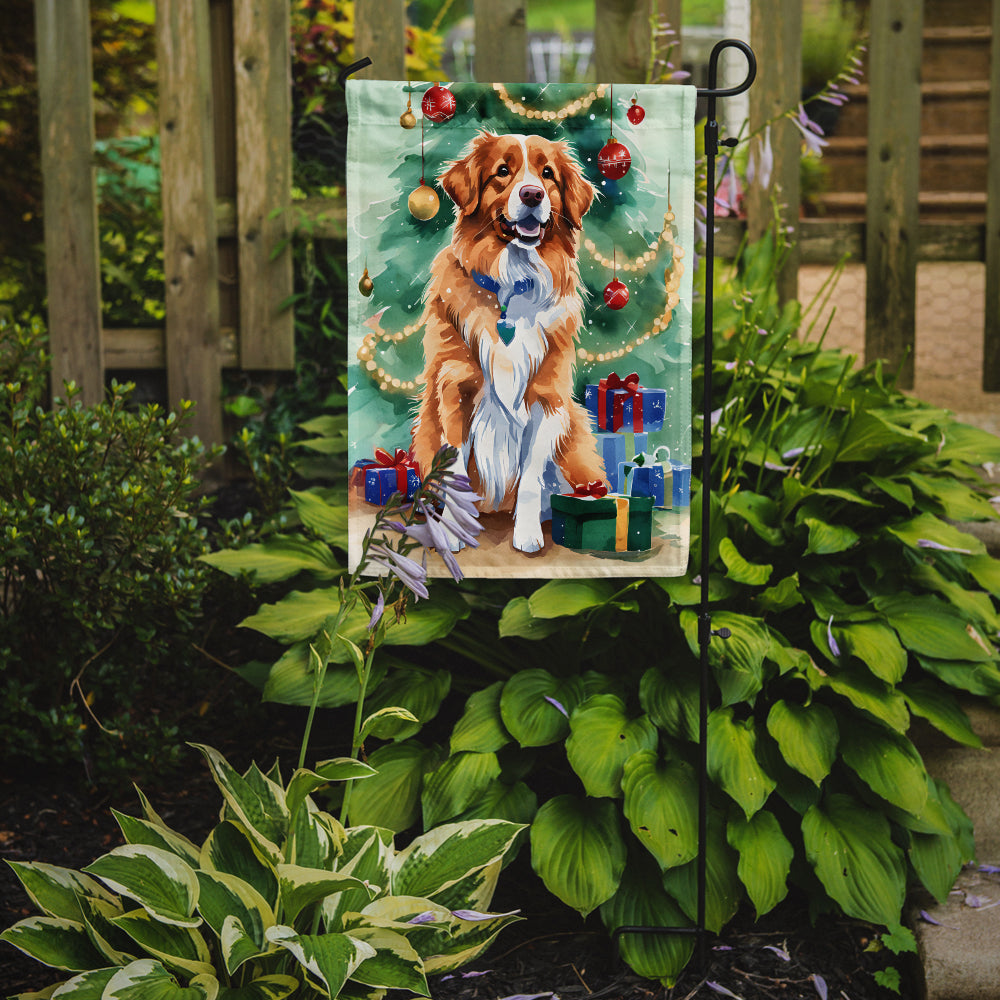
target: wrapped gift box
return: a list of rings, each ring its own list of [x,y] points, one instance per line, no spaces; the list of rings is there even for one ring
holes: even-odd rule
[[[625,492],[619,488],[619,469],[626,459],[626,450],[625,439],[622,435],[611,433],[596,433],[594,437],[597,444],[598,452],[603,460],[605,475],[609,488],[610,493]]]
[[[375,449],[375,459],[361,460],[355,463],[349,482],[361,498],[372,504],[384,506],[395,492],[401,493],[406,501],[412,500],[421,484],[418,465],[404,449],[396,449],[394,455],[381,449]]]
[[[634,372],[623,379],[613,372],[606,378],[600,379],[599,383],[585,385],[584,406],[596,420],[599,431],[617,432],[623,429],[639,433],[661,430],[663,426],[666,398],[666,390],[643,387],[639,382],[638,375]]]
[[[652,454],[640,453],[630,462],[624,462],[619,466],[617,478],[620,492],[630,496],[651,497],[656,508],[670,508],[673,504],[673,468],[670,462],[670,451],[666,446],[660,446]],[[667,462],[662,464],[659,460],[659,452],[666,452]]]
[[[552,496],[552,541],[567,548],[615,552],[647,550],[651,548],[653,499],[649,498],[611,495],[602,487],[588,494],[578,490],[573,494],[557,494]]]

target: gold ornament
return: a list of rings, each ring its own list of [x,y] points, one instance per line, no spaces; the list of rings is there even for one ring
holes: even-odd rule
[[[400,116],[399,122],[402,128],[407,129],[412,129],[417,125],[417,120],[410,107]]]
[[[374,288],[374,284],[368,273],[367,267],[365,267],[363,275],[360,280],[358,286],[359,290],[363,296],[370,297]]]
[[[440,205],[438,196],[434,189],[424,184],[422,184],[411,192],[408,198],[408,207],[411,214],[420,221],[426,221],[434,217],[438,212]]]

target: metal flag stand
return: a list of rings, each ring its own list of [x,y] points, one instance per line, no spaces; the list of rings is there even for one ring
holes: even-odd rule
[[[715,45],[709,58],[708,87],[697,91],[698,95],[707,99],[707,119],[703,130],[707,170],[705,262],[706,278],[704,349],[701,554],[700,567],[700,605],[698,619],[698,636],[700,656],[699,733],[699,769],[697,888],[697,919],[694,927],[663,927],[647,925],[626,925],[614,929],[613,938],[617,946],[622,934],[696,934],[698,962],[702,971],[706,966],[706,926],[708,777],[707,772],[707,726],[709,691],[709,647],[713,636],[728,638],[731,632],[725,628],[712,630],[709,606],[709,543],[711,513],[707,492],[707,484],[711,463],[711,431],[714,259],[715,199],[715,162],[721,146],[734,147],[739,140],[732,137],[720,140],[716,111],[717,98],[739,95],[749,89],[756,76],[756,58],[750,46],[741,40],[725,39]],[[747,77],[737,87],[717,88],[718,63],[721,53],[729,47],[744,52],[748,65]]]

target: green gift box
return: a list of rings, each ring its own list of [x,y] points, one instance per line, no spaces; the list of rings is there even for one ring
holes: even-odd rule
[[[583,493],[579,488],[574,495],[552,495],[552,538],[554,543],[573,549],[615,552],[647,550],[651,548],[653,497],[646,497]]]

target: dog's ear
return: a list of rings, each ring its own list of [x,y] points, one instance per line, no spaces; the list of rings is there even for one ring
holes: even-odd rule
[[[562,149],[560,171],[563,181],[563,213],[573,228],[580,230],[584,216],[590,208],[595,196],[595,188],[584,176],[578,165],[567,149]]]
[[[484,131],[474,139],[461,159],[453,162],[439,178],[439,182],[446,193],[456,205],[461,215],[468,216],[478,210],[480,204],[482,168],[480,163],[484,146],[496,137]]]

